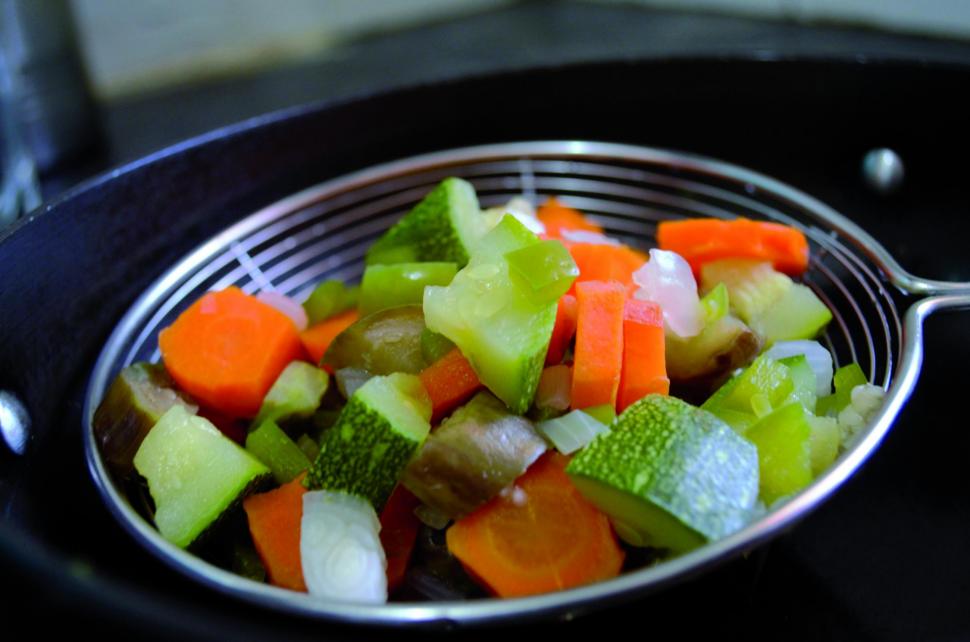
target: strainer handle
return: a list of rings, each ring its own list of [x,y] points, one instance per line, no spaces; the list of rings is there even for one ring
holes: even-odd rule
[[[910,365],[901,369],[902,375],[892,385],[901,389],[900,404],[911,394],[922,366],[924,350],[923,334],[925,318],[939,311],[970,310],[970,288],[958,294],[948,294],[926,297],[912,304],[907,311],[904,321],[904,331],[901,363]]]

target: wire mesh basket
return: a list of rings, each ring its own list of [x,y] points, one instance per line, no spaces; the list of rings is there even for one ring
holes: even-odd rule
[[[769,177],[729,164],[673,151],[585,141],[541,141],[490,145],[439,152],[377,166],[313,187],[250,215],[201,246],[169,270],[144,293],[118,325],[96,364],[87,395],[86,455],[93,476],[111,512],[142,545],[178,570],[216,589],[275,609],[351,622],[393,624],[412,622],[449,625],[548,616],[568,618],[589,609],[644,594],[748,550],[793,524],[833,493],[877,447],[914,387],[922,359],[921,330],[924,317],[940,308],[970,307],[970,283],[950,283],[920,279],[905,272],[872,237],[843,216],[813,198]],[[138,360],[158,361],[157,333],[204,293],[234,285],[249,293],[272,289],[302,301],[321,279],[358,280],[363,270],[365,251],[372,242],[447,176],[460,176],[474,185],[483,208],[499,205],[520,194],[535,203],[553,195],[601,225],[607,234],[642,250],[653,246],[658,222],[691,217],[746,218],[779,222],[799,228],[810,241],[810,266],[802,279],[827,305],[834,316],[821,340],[830,350],[837,365],[858,362],[870,380],[888,391],[882,408],[832,465],[807,488],[735,534],[659,564],[628,572],[613,580],[566,591],[526,598],[400,603],[377,606],[329,602],[244,579],[216,567],[164,541],[101,462],[90,420],[110,381],[120,369]]]

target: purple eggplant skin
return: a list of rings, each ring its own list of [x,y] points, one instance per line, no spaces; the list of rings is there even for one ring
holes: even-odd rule
[[[510,412],[503,402],[487,391],[482,391],[455,412],[427,438],[422,448],[405,470],[402,480],[405,486],[423,502],[454,520],[468,514],[491,499],[520,476],[549,446],[535,430],[531,422]]]
[[[102,457],[113,474],[123,479],[132,472],[134,456],[148,432],[165,412],[175,404],[182,404],[193,414],[198,408],[185,394],[178,391],[174,382],[161,364],[138,362],[123,369],[110,385],[93,418],[93,429]]]

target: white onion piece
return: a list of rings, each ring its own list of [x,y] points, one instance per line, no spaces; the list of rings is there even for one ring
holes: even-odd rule
[[[800,355],[804,355],[816,378],[816,397],[822,397],[830,394],[833,377],[833,360],[829,351],[816,341],[810,340],[797,340],[777,342],[767,350],[766,355],[772,359],[780,359]]]
[[[563,229],[560,233],[563,239],[571,242],[580,243],[603,245],[619,246],[621,242],[597,232],[586,230],[575,230]]]
[[[504,205],[487,209],[482,212],[487,218],[487,228],[490,229],[499,223],[506,214],[513,216],[527,228],[535,234],[544,234],[546,230],[545,226],[536,216],[536,210],[528,200],[522,197],[514,197]]]
[[[300,549],[302,569],[308,592],[315,597],[348,602],[385,603],[387,599],[386,558],[379,537],[380,523],[374,508],[367,500],[347,493],[327,491],[312,491],[303,495],[303,513],[301,521]]]
[[[257,294],[257,299],[262,302],[273,307],[283,313],[292,320],[298,331],[302,332],[307,329],[309,322],[307,314],[302,305],[291,298],[278,292],[263,290]]]
[[[563,454],[568,455],[578,450],[588,444],[598,435],[608,431],[608,427],[581,410],[573,410],[572,412],[557,418],[541,422],[536,426],[537,430]]]
[[[663,311],[665,324],[670,331],[682,338],[693,337],[703,329],[703,312],[699,302],[696,282],[689,264],[679,255],[673,252],[656,249],[649,250],[650,260],[633,273],[633,280],[640,288],[633,294],[636,299],[657,302]]]

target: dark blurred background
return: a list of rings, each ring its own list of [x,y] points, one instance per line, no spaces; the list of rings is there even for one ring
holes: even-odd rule
[[[0,93],[2,97],[5,182],[23,189],[20,211],[31,208],[86,177],[179,141],[268,111],[420,83],[497,71],[603,60],[712,56],[900,59],[934,62],[970,61],[970,3],[960,0],[601,0],[576,1],[480,0],[146,0],[0,0]]]

